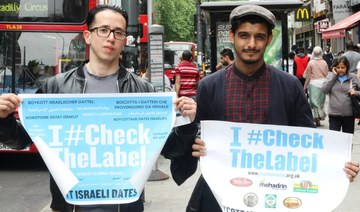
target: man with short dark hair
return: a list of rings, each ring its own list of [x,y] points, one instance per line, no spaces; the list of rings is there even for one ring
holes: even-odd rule
[[[357,72],[357,65],[360,60],[360,53],[359,53],[354,50],[355,48],[354,44],[352,40],[348,40],[346,43],[346,49],[347,51],[342,55],[346,57],[349,62],[350,66],[349,71],[349,73],[354,73],[356,76]]]
[[[195,99],[198,83],[200,78],[199,74],[199,70],[193,62],[193,56],[191,52],[187,50],[185,50],[182,55],[182,60],[180,64],[175,68],[175,89],[178,97],[184,96],[189,97]]]
[[[221,68],[226,67],[230,65],[234,62],[234,55],[231,49],[227,48],[224,48],[220,53],[220,61],[216,66],[216,70],[220,70]]]

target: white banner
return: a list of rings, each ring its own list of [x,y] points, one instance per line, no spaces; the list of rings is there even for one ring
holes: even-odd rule
[[[173,126],[189,123],[189,117],[183,118],[177,117],[175,122],[175,92],[169,93],[143,93],[121,94],[25,94],[19,95],[23,101],[19,108],[19,114],[22,123],[34,142],[67,202],[78,205],[101,204],[122,204],[136,201],[140,197],[141,193],[164,144]]]
[[[348,189],[349,181],[343,169],[345,162],[350,161],[351,156],[352,134],[343,133],[334,131],[311,128],[239,123],[216,121],[201,121],[201,135],[207,147],[207,155],[200,158],[201,171],[223,211],[256,211],[260,212],[271,211],[313,211],[331,211],[341,203]]]

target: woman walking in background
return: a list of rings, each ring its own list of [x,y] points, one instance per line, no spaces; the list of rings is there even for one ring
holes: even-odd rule
[[[350,95],[360,96],[360,82],[356,75],[352,73],[349,73],[349,63],[345,56],[341,56],[341,57],[334,59],[333,64],[332,72],[328,76],[325,82],[322,87],[324,93],[329,94],[329,129],[353,134],[355,125],[355,119],[353,115],[352,106]]]
[[[310,60],[304,73],[304,77],[306,80],[304,86],[304,91],[308,92],[310,106],[312,110],[313,117],[316,124],[316,126],[320,126],[320,121],[325,119],[326,115],[324,107],[326,97],[321,88],[328,74],[328,66],[325,60],[323,60],[323,52],[320,46],[316,46],[313,50],[312,56]]]

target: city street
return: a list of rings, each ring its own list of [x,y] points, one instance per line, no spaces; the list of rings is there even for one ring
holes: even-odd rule
[[[49,174],[45,165],[39,155],[25,154],[0,153],[0,211],[5,212],[35,212],[40,211],[50,202],[49,181]]]
[[[2,212],[34,212],[38,211],[45,212],[52,212],[49,208],[50,199],[49,186],[49,175],[41,160],[37,157],[29,156],[18,156],[6,154],[0,155],[0,203]],[[166,174],[170,178],[165,180],[151,181],[147,182],[145,190],[145,212],[184,212],[189,198],[200,173],[199,169],[194,176],[189,179],[181,186],[177,186],[172,179],[169,170],[169,161],[159,157],[158,164],[158,170]],[[350,184],[348,192],[342,203],[334,212],[356,212],[360,206],[360,177],[355,182]],[[354,161],[360,161],[360,125],[356,125],[356,131],[353,140],[354,141],[352,159]],[[326,119],[319,128],[324,129],[328,129],[328,122]]]

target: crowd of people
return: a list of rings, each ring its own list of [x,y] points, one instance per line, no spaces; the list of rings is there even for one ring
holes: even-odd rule
[[[177,93],[176,108],[182,115],[190,117],[190,124],[174,128],[167,140],[161,154],[171,160],[171,170],[174,181],[180,185],[195,173],[199,157],[207,156],[205,141],[197,137],[199,122],[203,120],[215,120],[248,123],[306,127],[315,128],[325,116],[324,107],[325,93],[329,93],[330,101],[330,129],[352,132],[355,126],[351,126],[351,112],[338,109],[337,103],[344,107],[349,95],[360,95],[358,90],[360,83],[355,74],[356,68],[355,56],[345,53],[343,57],[333,59],[331,70],[328,62],[323,59],[324,55],[321,47],[315,47],[310,58],[305,52],[305,48],[299,48],[299,53],[293,58],[294,76],[265,63],[264,54],[273,37],[272,31],[275,26],[276,19],[273,13],[260,6],[247,4],[235,8],[231,13],[229,18],[231,26],[229,36],[234,46],[235,56],[224,50],[221,61],[222,66],[218,71],[200,80],[199,72],[193,62],[191,52],[183,52],[181,64],[176,68],[176,78],[175,89]],[[123,68],[119,62],[120,53],[124,47],[125,34],[128,22],[126,12],[117,6],[100,5],[90,11],[87,20],[88,29],[84,31],[84,38],[90,50],[90,58],[78,67],[69,71],[50,78],[36,93],[123,93],[154,92],[154,86]],[[14,113],[21,100],[16,94],[1,94],[0,99],[0,142],[10,147],[21,149],[32,143],[31,139],[22,125],[15,120]],[[72,205],[65,202],[55,183],[52,179],[50,187],[53,198],[51,206],[54,210],[65,211],[109,211],[136,212],[145,210],[140,199],[133,203],[118,205]],[[187,212],[217,212],[222,211],[213,194],[202,175],[196,185],[187,207]],[[359,162],[349,162],[344,165],[344,170],[351,183],[359,172]],[[309,101],[304,90],[309,94]]]
[[[324,121],[327,115],[324,107],[327,94],[329,97],[329,105],[327,110],[329,119],[329,129],[354,133],[355,119],[353,116],[350,95],[360,96],[360,88],[359,84],[360,70],[360,55],[358,46],[354,44],[352,40],[346,41],[346,51],[339,55],[334,55],[331,51],[329,45],[325,46],[323,50],[319,45],[313,48],[311,54],[305,55],[303,47],[292,46],[292,50],[289,54],[289,68],[291,66],[292,70],[289,70],[289,73],[295,75],[303,85],[304,91],[308,98],[316,126],[320,126],[323,119]],[[360,126],[360,119],[358,123]]]

